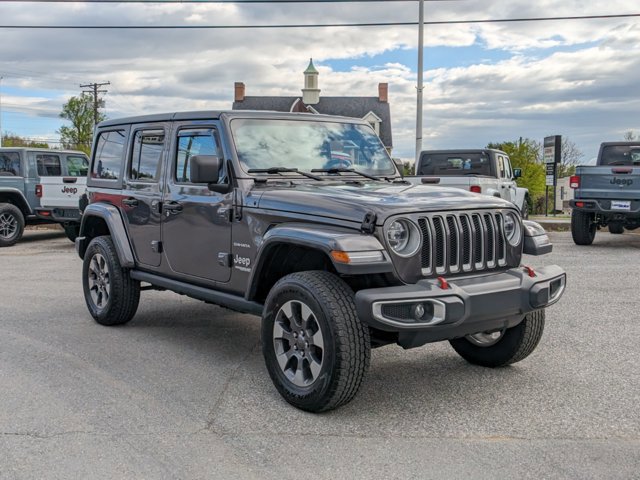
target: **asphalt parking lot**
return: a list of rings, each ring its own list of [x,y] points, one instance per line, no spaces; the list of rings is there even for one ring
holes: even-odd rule
[[[0,250],[0,479],[71,478],[218,478],[223,479],[426,478],[503,479],[528,478],[638,478],[640,467],[640,325],[640,235],[599,233],[592,247],[575,247],[569,233],[551,233],[556,249],[547,257],[525,259],[532,265],[556,263],[568,270],[568,287],[562,302],[548,310],[546,332],[537,350],[526,361],[495,371],[468,365],[444,342],[409,351],[393,346],[374,350],[369,374],[356,400],[339,410],[316,416],[291,408],[280,397],[268,378],[259,347],[259,320],[167,292],[144,292],[137,317],[125,327],[107,328],[93,323],[84,304],[80,278],[81,262],[64,234],[52,230],[29,231],[17,246]]]

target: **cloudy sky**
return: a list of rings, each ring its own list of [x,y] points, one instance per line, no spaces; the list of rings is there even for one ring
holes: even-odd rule
[[[413,158],[415,145],[417,26],[225,30],[32,30],[5,28],[22,25],[253,25],[417,21],[417,1],[389,1],[370,3],[314,3],[284,4],[182,3],[0,2],[0,75],[2,79],[2,130],[31,138],[58,140],[57,130],[63,123],[57,116],[68,97],[80,94],[79,84],[109,81],[105,110],[109,118],[164,111],[231,108],[234,81],[244,81],[248,95],[299,95],[308,58],[312,56],[320,74],[321,94],[376,96],[378,82],[388,82],[393,123],[394,157]],[[560,134],[574,141],[584,154],[584,162],[594,158],[600,141],[622,140],[625,131],[640,131],[640,18],[425,26],[424,148],[481,148],[491,141],[514,140],[521,136],[541,140],[545,135]],[[640,13],[640,6],[628,0],[537,0],[448,0],[426,2],[426,21]]]

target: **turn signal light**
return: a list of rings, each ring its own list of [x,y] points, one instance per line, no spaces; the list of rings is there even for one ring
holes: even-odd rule
[[[570,188],[575,189],[579,188],[580,186],[580,177],[575,175],[570,177]]]
[[[481,193],[481,186],[478,185],[474,185],[470,187],[470,191],[474,193]]]
[[[41,198],[43,194],[43,188],[41,184],[36,184],[35,189],[35,191],[36,197]]]

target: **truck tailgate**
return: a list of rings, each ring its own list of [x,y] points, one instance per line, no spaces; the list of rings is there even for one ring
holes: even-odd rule
[[[575,193],[575,198],[584,199],[636,200],[640,200],[640,167],[622,166],[579,166],[576,170],[576,175],[580,177],[579,187]]]
[[[41,206],[50,208],[54,207],[61,208],[78,209],[78,204],[80,197],[86,190],[86,177],[58,177],[51,176],[49,177],[41,177],[40,182],[42,189]]]

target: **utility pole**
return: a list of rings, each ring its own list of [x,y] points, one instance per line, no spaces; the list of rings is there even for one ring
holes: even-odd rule
[[[423,54],[424,32],[424,0],[420,0],[419,5],[419,19],[418,42],[418,62],[417,73],[418,77],[417,84],[417,105],[416,128],[416,145],[415,160],[417,165],[422,148],[422,132],[423,128],[422,124],[423,118]]]
[[[83,93],[89,93],[93,95],[94,107],[94,125],[97,125],[98,121],[98,109],[100,105],[100,101],[98,97],[98,93],[107,93],[107,90],[99,90],[99,88],[103,86],[110,85],[110,82],[105,82],[103,83],[93,83],[84,85],[80,85],[80,88],[88,88],[91,90],[83,90]]]

